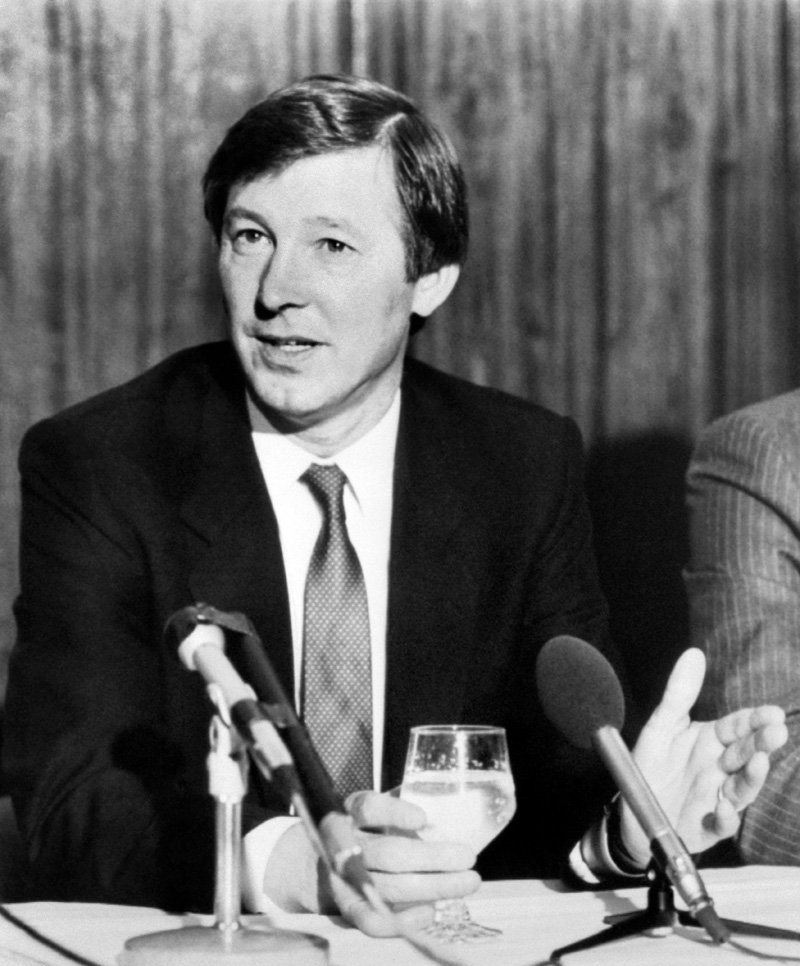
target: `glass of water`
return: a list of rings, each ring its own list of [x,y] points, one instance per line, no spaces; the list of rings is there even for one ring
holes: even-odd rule
[[[471,725],[414,726],[411,730],[404,775],[400,796],[424,809],[427,817],[426,825],[418,833],[423,840],[465,842],[478,853],[501,832],[513,816],[516,806],[514,783],[510,768],[505,728]],[[500,934],[501,930],[474,923],[463,899],[436,902],[436,919],[428,933],[443,941],[464,942],[490,939]]]

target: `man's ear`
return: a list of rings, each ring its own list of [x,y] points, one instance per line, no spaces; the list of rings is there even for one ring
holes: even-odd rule
[[[416,282],[413,296],[412,313],[425,317],[429,315],[434,311],[448,298],[460,275],[460,266],[456,264],[448,264],[438,270],[422,276]]]

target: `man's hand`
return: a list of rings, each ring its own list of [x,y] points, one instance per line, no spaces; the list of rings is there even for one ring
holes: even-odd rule
[[[433,922],[435,900],[464,897],[472,893],[480,886],[480,877],[472,868],[477,856],[468,846],[457,843],[424,842],[415,835],[425,825],[426,817],[422,809],[393,795],[365,791],[355,793],[348,798],[348,809],[360,831],[359,837],[365,863],[381,896],[392,908],[399,921],[396,925],[391,917],[382,916],[338,878],[329,879],[314,855],[303,829],[298,825],[287,831],[277,843],[267,866],[264,884],[265,892],[283,908],[289,911],[328,912],[340,911],[343,917],[370,936],[388,936],[397,934],[397,925],[404,931],[417,931]]]
[[[784,744],[788,737],[782,708],[768,705],[740,710],[711,722],[691,722],[689,714],[699,695],[705,672],[705,657],[700,650],[692,648],[682,654],[671,673],[663,698],[643,729],[633,751],[633,756],[690,853],[697,853],[736,833],[740,823],[740,812],[755,799],[764,784],[769,768],[769,755]],[[644,867],[650,860],[649,843],[633,815],[624,804],[620,821],[623,841],[632,858]]]
[[[424,842],[417,835],[428,819],[422,809],[389,793],[359,792],[349,797],[347,807],[361,833],[364,860],[382,897],[392,908],[404,930],[415,931],[433,923],[433,903],[438,900],[460,898],[474,893],[480,885],[480,876],[472,868],[476,860],[476,853],[465,844],[446,842]],[[391,924],[374,912],[364,900],[334,882],[332,888],[334,898],[344,917],[370,936],[394,935]]]

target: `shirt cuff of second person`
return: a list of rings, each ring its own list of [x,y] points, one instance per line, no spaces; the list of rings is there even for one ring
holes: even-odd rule
[[[618,794],[604,811],[603,817],[592,825],[573,848],[568,858],[569,871],[583,884],[593,886],[600,886],[614,880],[640,880],[645,874],[646,870],[638,868],[628,856],[620,835],[619,824],[620,798]]]

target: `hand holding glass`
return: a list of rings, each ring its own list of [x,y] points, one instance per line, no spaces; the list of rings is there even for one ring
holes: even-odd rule
[[[411,731],[401,797],[419,806],[427,814],[427,823],[419,833],[421,838],[431,841],[455,841],[469,844],[477,854],[508,824],[516,809],[513,778],[510,769],[505,730],[499,727],[464,725],[415,726]],[[467,906],[462,899],[437,902],[436,921],[429,931],[438,939],[453,942],[492,938],[500,934],[500,930],[479,925],[471,920]]]

